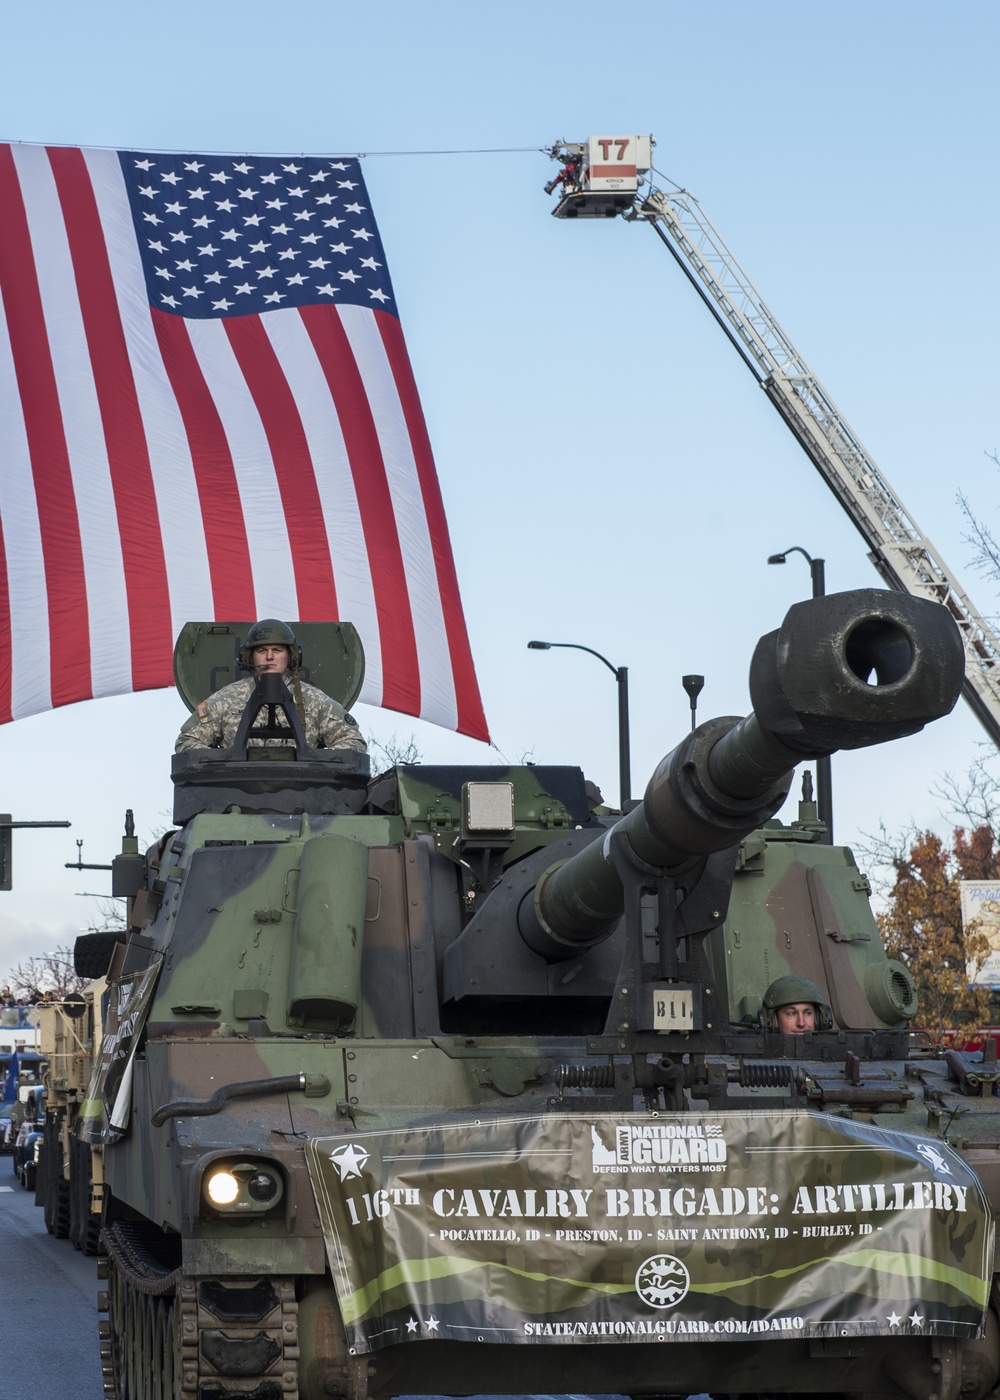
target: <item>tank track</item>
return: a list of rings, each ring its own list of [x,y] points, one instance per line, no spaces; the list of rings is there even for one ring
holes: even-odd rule
[[[163,1253],[164,1235],[146,1222],[117,1222],[102,1231],[99,1273],[109,1284],[98,1305],[109,1317],[100,1324],[105,1396],[117,1400],[298,1400],[298,1323],[294,1279],[286,1278],[191,1277]]]

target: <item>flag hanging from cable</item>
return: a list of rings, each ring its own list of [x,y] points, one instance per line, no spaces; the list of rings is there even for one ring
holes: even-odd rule
[[[0,722],[85,699],[171,685],[173,642],[186,620],[269,616],[354,622],[366,648],[366,677],[360,699],[486,739],[488,735],[468,641],[441,494],[383,251],[358,161],[344,158],[202,156],[0,144],[0,655]]]

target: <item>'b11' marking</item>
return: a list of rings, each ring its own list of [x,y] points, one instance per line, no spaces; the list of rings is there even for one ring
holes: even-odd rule
[[[693,995],[691,989],[669,988],[654,988],[652,992],[653,998],[653,1029],[660,1031],[692,1031],[694,1027],[693,1004]]]

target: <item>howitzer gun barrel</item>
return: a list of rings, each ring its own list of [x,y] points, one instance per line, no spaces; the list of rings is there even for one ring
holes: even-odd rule
[[[881,743],[916,732],[955,707],[964,675],[964,651],[958,627],[944,605],[902,594],[878,590],[857,590],[797,603],[789,610],[781,627],[758,641],[749,671],[753,713],[742,719],[727,716],[701,725],[659,763],[640,804],[597,841],[567,861],[548,868],[520,906],[517,924],[526,943],[551,961],[572,957],[608,936],[623,913],[623,887],[615,864],[614,845],[627,843],[628,858],[658,874],[682,878],[710,854],[733,846],[775,814],[787,796],[795,766],[804,760]]]

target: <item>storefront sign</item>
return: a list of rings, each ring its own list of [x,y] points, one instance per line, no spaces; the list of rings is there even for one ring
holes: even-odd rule
[[[969,986],[1000,987],[1000,882],[993,880],[961,880],[960,893],[963,930],[967,937],[973,931],[983,934],[987,944],[986,958],[970,959],[967,964]]]

